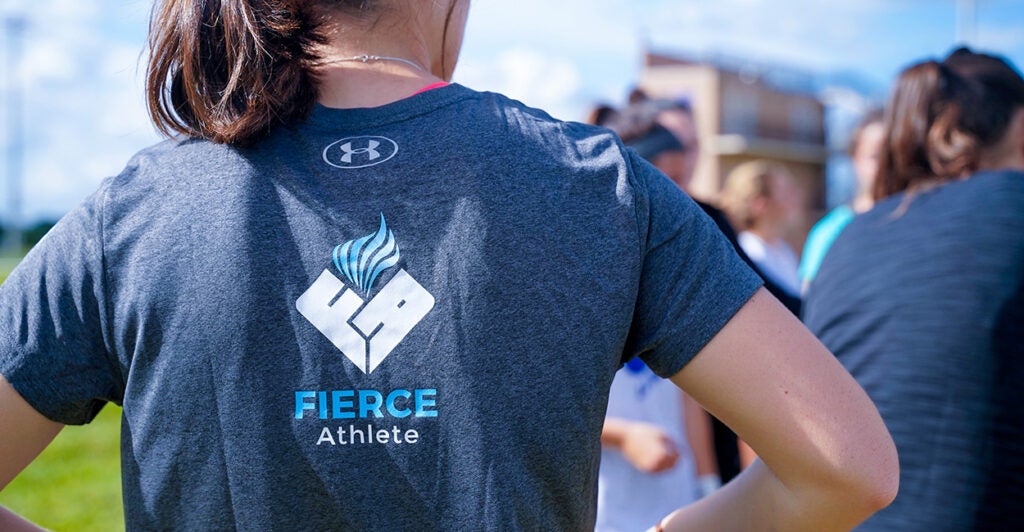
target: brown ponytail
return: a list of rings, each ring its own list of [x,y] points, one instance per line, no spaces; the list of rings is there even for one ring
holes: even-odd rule
[[[874,187],[875,198],[879,199],[911,189],[969,176],[979,168],[984,149],[996,144],[1004,137],[1014,110],[1024,106],[1024,80],[1004,59],[960,48],[942,62],[927,61],[908,67],[899,76],[885,114],[887,137],[880,154],[878,175]]]
[[[902,72],[898,79],[885,116],[887,138],[880,155],[879,172],[874,191],[877,200],[929,181],[943,181],[964,176],[977,168],[979,148],[977,138],[963,128],[963,112],[975,99],[974,89],[963,79],[938,62],[928,61],[910,67]]]
[[[265,136],[272,127],[293,122],[307,115],[316,100],[316,81],[310,66],[316,59],[313,47],[321,41],[312,19],[299,7],[303,0],[164,0],[155,7],[150,26],[149,46],[151,54],[147,72],[147,93],[150,115],[157,128],[168,135],[179,133],[216,142],[246,146]]]

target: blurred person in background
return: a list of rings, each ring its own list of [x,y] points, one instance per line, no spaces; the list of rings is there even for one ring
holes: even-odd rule
[[[669,382],[659,377],[638,358],[634,358],[615,374],[609,393],[608,408],[601,436],[602,450],[599,472],[596,531],[616,531],[639,530],[650,526],[671,512],[713,492],[721,485],[715,462],[711,429],[709,416],[700,405]]]
[[[643,105],[654,109],[656,123],[671,131],[681,145],[678,151],[669,151],[664,155],[660,155],[656,165],[680,187],[689,194],[700,155],[700,143],[694,110],[690,101],[683,99],[647,99]],[[757,458],[756,453],[719,419],[711,416],[712,430],[717,468],[721,482],[728,482]],[[724,212],[710,202],[694,198],[698,205],[709,215],[733,246],[737,253],[763,280],[766,288],[796,316],[800,314],[801,300],[767,275],[745,252],[739,242],[737,233]],[[707,480],[702,485],[709,486],[711,480]],[[634,98],[639,91],[633,91]]]
[[[619,134],[635,143],[634,149],[644,154],[678,186],[689,194],[701,151],[701,146],[692,103],[686,99],[651,98],[639,87],[630,92],[628,105],[610,124]],[[756,455],[750,447],[737,438],[735,433],[717,418],[711,416],[716,464],[721,482],[728,482],[755,459]],[[694,201],[709,215],[733,246],[737,253],[763,280],[766,288],[795,315],[799,315],[801,301],[761,271],[740,246],[737,234],[726,214],[712,203],[693,197]],[[660,132],[650,132],[656,126],[663,127],[673,134],[672,138]],[[710,486],[710,480],[705,480],[701,485]]]
[[[942,61],[924,61],[906,68],[897,80],[885,113],[885,136],[875,188],[876,207],[854,219],[835,241],[807,295],[804,320],[874,398],[898,446],[902,482],[895,503],[863,524],[861,530],[1024,530],[1024,305],[1024,83],[1018,71],[1002,58],[959,48]]]
[[[585,119],[585,122],[592,125],[601,126],[606,126],[613,121],[614,121],[618,114],[618,110],[614,106],[603,103],[599,103],[594,105],[588,113]]]
[[[847,152],[851,160],[857,183],[857,190],[852,202],[836,207],[814,225],[808,235],[802,252],[798,271],[804,293],[816,274],[822,260],[835,239],[856,215],[868,211],[874,204],[873,187],[878,167],[879,156],[885,136],[882,110],[871,110],[863,117],[852,132]]]
[[[671,132],[680,146],[661,150],[652,162],[686,193],[691,194],[691,185],[701,152],[701,145],[691,101],[683,99],[651,99],[640,89],[634,89],[630,94],[631,103],[617,118],[610,121],[609,125],[621,136],[638,139],[646,135],[646,130],[656,123]],[[800,314],[800,298],[793,295],[759,269],[757,265],[745,252],[739,243],[737,233],[725,212],[713,204],[691,195],[694,200],[712,219],[733,245],[739,256],[764,280],[766,288],[795,315]]]
[[[616,373],[609,392],[607,411],[601,437],[602,449],[599,473],[596,531],[603,532],[640,530],[647,527],[674,510],[711,493],[721,485],[715,455],[710,416],[690,397],[666,380],[659,378],[638,358],[634,358]],[[678,163],[686,156],[684,147],[672,133],[653,120],[654,114],[635,111],[636,104],[617,114],[613,129],[625,119],[633,126],[621,136],[624,143],[669,176],[678,176]]]
[[[812,334],[766,291],[703,212],[663,175],[604,129],[561,121],[502,96],[451,84],[468,15],[469,1],[372,0],[288,2],[272,0],[167,0],[156,4],[151,27],[147,94],[154,123],[175,137],[145,150],[67,216],[29,253],[0,289],[0,489],[8,484],[66,425],[88,423],[107,402],[123,403],[121,459],[127,529],[580,530],[594,527],[601,431],[612,379],[620,366],[637,357],[735,428],[762,457],[729,485],[662,520],[664,529],[847,529],[889,503],[898,488],[895,448],[871,400]],[[0,530],[33,529],[31,524],[0,508]]]
[[[765,275],[781,286],[790,296],[799,297],[800,287],[797,254],[786,241],[785,236],[796,229],[800,222],[800,207],[804,200],[804,193],[789,170],[783,165],[762,160],[745,162],[733,169],[726,178],[721,195],[721,202],[724,209],[740,230],[738,241],[744,251]]]

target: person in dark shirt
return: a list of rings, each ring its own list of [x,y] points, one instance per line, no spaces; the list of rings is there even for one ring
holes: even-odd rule
[[[634,91],[631,97],[631,104],[617,113],[609,125],[640,155],[660,169],[678,186],[689,194],[700,151],[700,142],[691,104],[685,100],[650,99],[640,91]],[[720,481],[728,482],[756,457],[755,453],[738,439],[733,431],[718,419],[711,417],[715,460]],[[800,315],[801,299],[791,294],[762,271],[740,246],[737,233],[723,210],[708,202],[693,198],[696,203],[715,223],[729,241],[740,258],[761,277],[767,290],[795,315]]]
[[[901,464],[901,488],[894,504],[863,523],[861,530],[1024,530],[1024,398],[1024,231],[1024,80],[1005,60],[960,48],[943,61],[923,61],[902,71],[886,113],[886,138],[875,188],[876,208],[856,218],[839,237],[807,292],[804,320],[875,400],[896,442]]]

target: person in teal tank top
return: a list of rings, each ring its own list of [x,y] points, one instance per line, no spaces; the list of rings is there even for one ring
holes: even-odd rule
[[[814,279],[822,261],[835,240],[856,215],[870,210],[874,203],[871,192],[878,163],[878,156],[884,136],[883,117],[881,110],[867,112],[852,133],[848,151],[857,178],[858,188],[857,194],[851,203],[836,207],[814,225],[807,237],[803,250],[798,272],[802,285],[802,291],[806,293],[809,283]]]

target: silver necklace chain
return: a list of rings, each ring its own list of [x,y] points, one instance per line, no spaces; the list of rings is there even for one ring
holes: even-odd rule
[[[422,72],[427,73],[426,69],[413,61],[398,57],[363,54],[362,55],[333,59],[318,64],[322,65],[326,65],[343,62],[359,62],[366,63],[374,61],[389,61],[400,62],[411,66]]]

